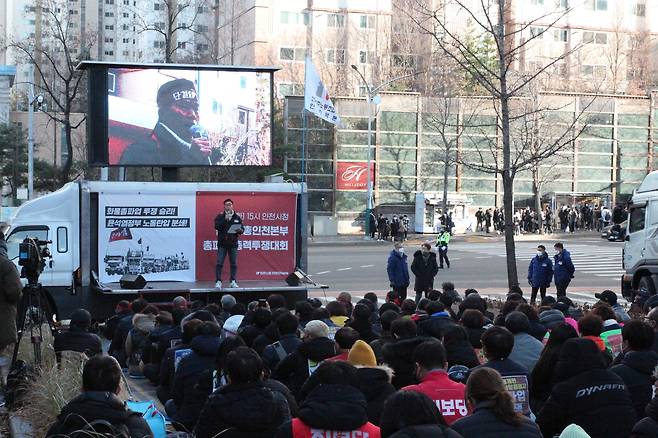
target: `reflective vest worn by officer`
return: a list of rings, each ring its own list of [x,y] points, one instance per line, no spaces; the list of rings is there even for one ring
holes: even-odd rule
[[[448,231],[444,231],[437,236],[436,244],[435,246],[440,248],[447,247],[449,243],[451,237],[449,232]]]

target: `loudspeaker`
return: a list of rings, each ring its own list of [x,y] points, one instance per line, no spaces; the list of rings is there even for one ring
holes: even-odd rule
[[[143,289],[147,282],[142,275],[136,275],[124,274],[120,280],[120,285],[122,289]]]
[[[303,277],[300,273],[299,271],[294,271],[287,276],[285,280],[288,285],[291,286],[296,287],[294,286],[299,286],[300,282]]]

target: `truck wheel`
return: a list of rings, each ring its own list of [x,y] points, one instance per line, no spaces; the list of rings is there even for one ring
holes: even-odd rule
[[[644,276],[640,278],[638,285],[638,290],[644,289],[649,292],[649,295],[655,295],[656,293],[655,286],[653,281],[650,276]]]

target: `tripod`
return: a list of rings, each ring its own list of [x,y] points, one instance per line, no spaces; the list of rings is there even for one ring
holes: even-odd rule
[[[12,367],[17,359],[21,341],[25,333],[29,331],[34,357],[33,363],[35,367],[41,366],[43,359],[42,353],[43,331],[43,324],[47,323],[53,335],[55,334],[55,328],[52,316],[53,316],[47,296],[41,284],[37,282],[30,281],[23,289],[22,297],[17,307],[17,341],[14,347],[12,359]]]

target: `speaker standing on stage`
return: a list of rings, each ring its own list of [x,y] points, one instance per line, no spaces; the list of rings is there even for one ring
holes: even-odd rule
[[[244,232],[244,228],[240,216],[236,214],[233,208],[233,201],[227,198],[224,202],[224,211],[215,217],[215,228],[217,232],[218,243],[218,247],[216,267],[216,279],[215,288],[222,288],[221,274],[227,253],[228,253],[230,264],[230,274],[231,280],[230,287],[234,288],[238,287],[236,282],[238,247],[238,236]]]

